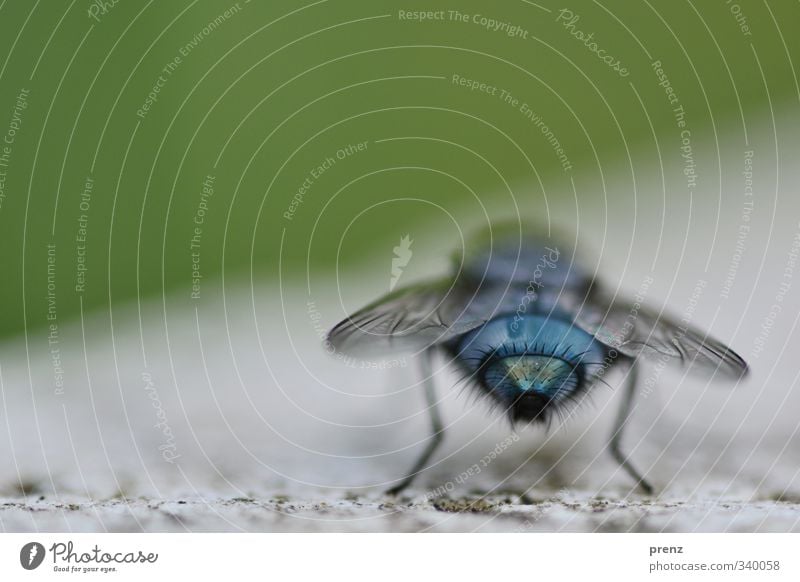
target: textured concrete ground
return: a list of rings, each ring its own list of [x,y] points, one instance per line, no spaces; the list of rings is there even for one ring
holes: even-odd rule
[[[134,499],[75,503],[51,502],[46,499],[25,502],[5,500],[1,512],[5,531],[105,531],[113,532],[216,531],[261,532],[305,531],[318,532],[593,532],[659,532],[682,531],[705,532],[775,532],[800,531],[800,503],[784,501],[721,501],[717,499],[689,502],[673,499],[619,499],[587,496],[577,492],[574,499],[540,499],[523,501],[516,495],[467,496],[430,501],[405,498],[394,500],[371,496],[336,499],[294,499],[280,495],[271,498],[253,499],[249,498],[174,500]]]

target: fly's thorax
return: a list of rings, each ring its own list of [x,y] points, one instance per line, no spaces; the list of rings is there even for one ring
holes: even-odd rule
[[[563,256],[557,244],[541,241],[524,240],[515,242],[507,241],[499,241],[497,245],[485,249],[470,256],[463,266],[463,273],[474,281],[489,281],[507,286],[529,286],[533,288],[541,288],[557,289],[585,287],[590,281],[590,275],[567,256]]]

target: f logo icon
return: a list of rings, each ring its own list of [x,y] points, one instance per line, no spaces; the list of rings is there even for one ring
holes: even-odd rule
[[[41,565],[45,557],[45,549],[43,545],[37,542],[29,542],[23,546],[20,552],[20,562],[23,568],[27,570],[32,570]]]

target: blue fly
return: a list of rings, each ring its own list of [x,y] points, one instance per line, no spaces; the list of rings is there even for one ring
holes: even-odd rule
[[[737,381],[748,373],[747,363],[727,346],[679,320],[612,293],[593,277],[589,270],[577,263],[573,251],[550,237],[527,234],[518,226],[490,229],[469,243],[454,259],[453,273],[447,278],[402,288],[381,298],[342,321],[329,332],[328,341],[340,353],[365,356],[381,352],[412,351],[420,354],[433,438],[406,477],[388,491],[395,494],[409,485],[416,474],[423,470],[443,438],[444,427],[436,407],[431,360],[435,353],[443,354],[466,378],[468,382],[506,413],[513,422],[549,424],[554,414],[562,413],[570,403],[578,402],[612,368],[627,369],[625,388],[609,445],[612,456],[646,494],[654,490],[621,449],[621,439],[632,409],[637,379],[636,368],[640,358],[686,368],[689,372],[727,381]]]

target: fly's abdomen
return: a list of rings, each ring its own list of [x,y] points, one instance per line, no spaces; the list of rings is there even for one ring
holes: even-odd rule
[[[495,318],[479,328],[456,338],[448,344],[448,350],[463,371],[467,372],[472,382],[489,395],[500,405],[506,409],[514,420],[546,420],[549,412],[566,401],[575,398],[590,385],[603,363],[605,348],[590,335],[571,324],[568,320],[540,315],[519,316],[511,314]]]

